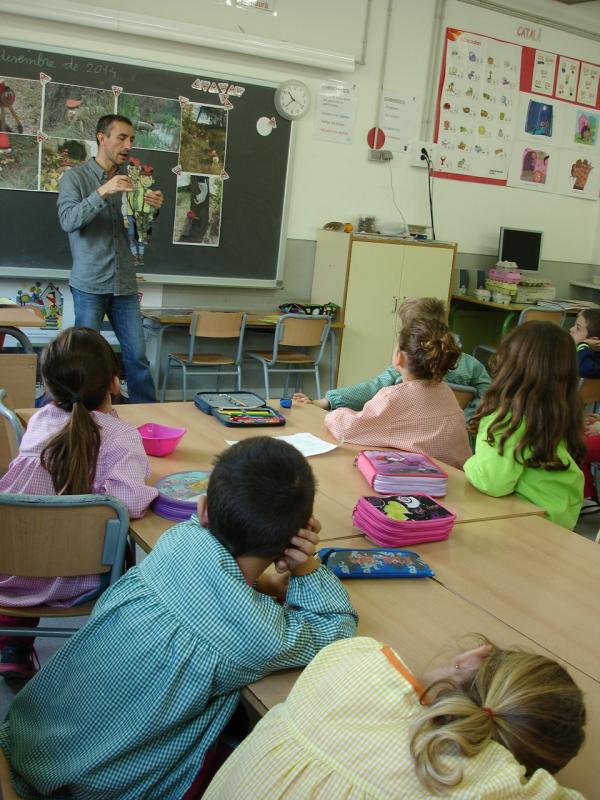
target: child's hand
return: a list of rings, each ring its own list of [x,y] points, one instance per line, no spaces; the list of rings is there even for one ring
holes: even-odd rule
[[[320,522],[314,518],[310,518],[307,527],[299,530],[297,535],[292,538],[289,545],[280,558],[275,561],[275,569],[280,573],[288,571],[295,576],[307,574],[318,568],[320,562],[314,557],[319,541],[319,535],[321,528]]]
[[[593,351],[598,352],[600,351],[600,339],[598,338],[593,338],[591,339],[586,339],[582,342],[586,344],[593,350]]]
[[[584,431],[586,435],[592,435],[597,433],[596,424],[600,422],[600,414],[591,413],[586,416],[584,423]]]
[[[263,594],[273,597],[283,604],[286,598],[289,578],[289,572],[282,574],[269,572],[261,574],[255,583],[255,589]]]
[[[305,394],[300,392],[293,393],[292,400],[295,402],[306,404],[311,404],[312,400]]]

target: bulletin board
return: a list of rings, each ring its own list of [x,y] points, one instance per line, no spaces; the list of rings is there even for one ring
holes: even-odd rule
[[[526,47],[470,32],[448,28],[439,85],[434,138],[438,145],[434,173],[436,177],[514,187],[593,200],[598,200],[600,185],[600,65],[546,51]]]
[[[162,281],[266,286],[277,284],[285,239],[286,188],[290,163],[291,123],[275,114],[273,85],[247,81],[235,76],[205,74],[200,67],[195,74],[64,53],[0,46],[0,272],[19,276],[19,269],[34,268],[47,275],[70,269],[71,259],[67,237],[58,224],[56,201],[61,175],[96,155],[95,128],[99,116],[117,112],[131,119],[136,130],[135,149],[131,152],[141,194],[144,186],[162,190],[166,200],[144,248],[136,241],[130,241],[137,272]],[[135,210],[124,196],[122,215],[125,227],[131,230]]]

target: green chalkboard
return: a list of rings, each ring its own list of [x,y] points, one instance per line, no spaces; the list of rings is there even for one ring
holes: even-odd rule
[[[52,278],[52,271],[70,269],[71,261],[67,237],[58,224],[55,191],[63,171],[91,157],[97,116],[115,110],[133,118],[137,136],[133,157],[151,168],[155,188],[163,190],[165,203],[137,271],[143,274],[172,276],[178,280],[252,284],[261,281],[275,281],[284,234],[285,200],[291,140],[291,124],[275,113],[272,86],[248,82],[237,76],[205,74],[200,67],[195,74],[75,55],[0,45],[0,98],[4,82],[4,104],[0,103],[0,266],[4,275],[12,268],[17,278],[21,268],[34,268]]]

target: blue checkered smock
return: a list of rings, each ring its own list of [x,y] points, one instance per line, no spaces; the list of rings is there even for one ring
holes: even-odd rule
[[[15,698],[7,720],[0,729],[0,744],[11,763],[15,790],[24,798],[80,798],[84,800],[181,799],[201,767],[206,749],[213,743],[237,706],[240,688],[274,670],[305,665],[323,647],[337,638],[353,636],[357,620],[343,585],[324,567],[306,576],[290,579],[286,608],[248,586],[236,562],[227,550],[193,517],[162,535],[154,551],[103,595],[87,625],[68,642]]]

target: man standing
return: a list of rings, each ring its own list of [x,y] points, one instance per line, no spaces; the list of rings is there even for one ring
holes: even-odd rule
[[[96,130],[98,153],[96,158],[64,172],[59,185],[58,213],[61,226],[68,235],[73,261],[70,284],[75,310],[75,325],[100,330],[103,317],[107,315],[120,344],[130,399],[132,403],[155,402],[155,389],[147,358],[135,277],[135,269],[121,212],[122,194],[133,190],[132,180],[118,171],[128,161],[135,134],[131,121],[120,115],[112,114],[99,118]],[[163,192],[147,190],[144,202],[158,210],[163,204]]]

